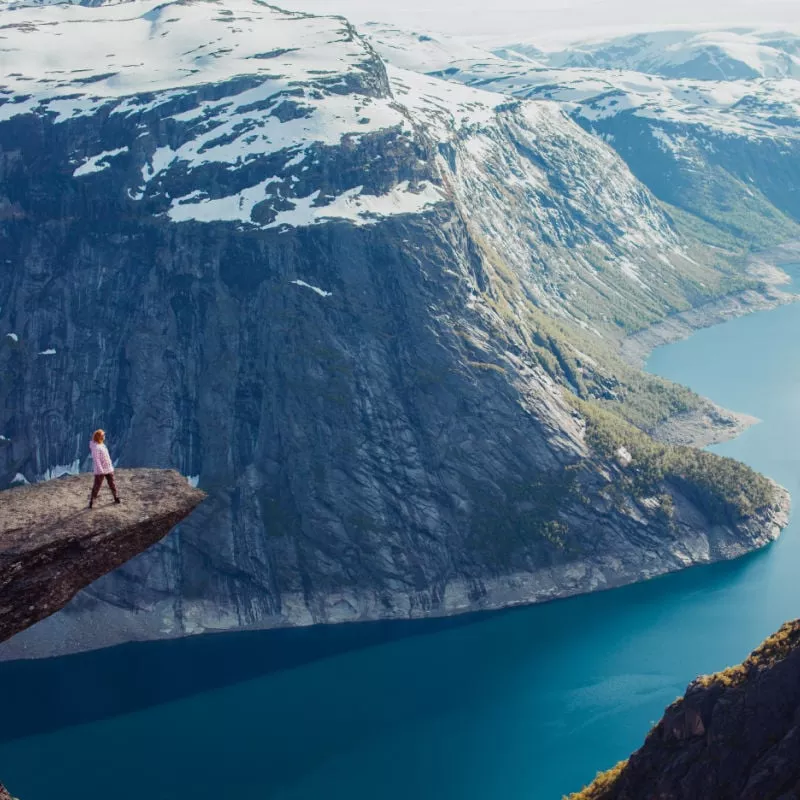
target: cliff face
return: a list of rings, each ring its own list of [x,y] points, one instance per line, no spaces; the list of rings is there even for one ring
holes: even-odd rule
[[[629,761],[598,777],[594,784],[572,796],[572,800],[790,800],[800,797],[800,620],[786,624],[749,656],[743,664],[716,674],[699,678],[688,687],[686,694],[667,709],[663,718],[648,736],[643,747],[632,756]]]
[[[520,102],[387,67],[345,20],[289,13],[242,0],[230,4],[134,2],[88,9],[65,5],[9,10],[8,33],[21,56],[0,103],[0,236],[8,266],[0,274],[0,486],[78,471],[87,449],[82,432],[104,426],[121,465],[175,467],[209,492],[209,501],[176,537],[91,586],[61,615],[3,648],[7,656],[41,636],[38,652],[106,644],[132,636],[174,636],[206,630],[444,614],[550,599],[637,580],[696,563],[732,557],[773,540],[786,520],[782,492],[743,515],[712,521],[697,502],[690,481],[672,481],[635,496],[614,453],[596,453],[586,441],[586,419],[566,395],[613,401],[625,388],[606,374],[591,348],[613,346],[619,336],[724,290],[726,277],[705,249],[678,234],[665,213],[615,154],[550,104]],[[84,44],[114,40],[100,60]]]
[[[160,540],[202,501],[206,494],[189,486],[185,478],[172,471],[152,470],[122,470],[117,473],[117,487],[123,501],[120,505],[114,504],[106,487],[91,510],[86,507],[92,483],[92,475],[82,475],[0,493],[0,643],[62,608],[78,591]]]

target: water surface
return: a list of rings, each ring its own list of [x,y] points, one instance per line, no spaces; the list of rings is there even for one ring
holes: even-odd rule
[[[495,615],[480,615],[455,621],[205,637],[201,640],[131,646],[39,663],[0,664],[0,777],[26,800],[339,800],[557,800],[638,747],[650,726],[695,675],[738,662],[784,620],[800,616],[800,538],[794,523],[777,544],[736,562],[695,569],[623,589]],[[759,417],[764,422],[714,451],[737,457],[781,482],[800,498],[800,304],[735,320],[654,352],[649,370],[682,382],[727,407]],[[10,730],[28,734],[14,740]]]

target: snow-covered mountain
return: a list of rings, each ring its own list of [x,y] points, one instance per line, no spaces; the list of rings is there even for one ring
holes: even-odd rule
[[[658,315],[668,309],[649,288],[648,272],[655,271],[660,286],[664,262],[687,266],[680,239],[637,182],[607,148],[570,123],[556,105],[508,103],[506,98],[385,65],[345,20],[284,12],[244,1],[237,3],[121,3],[89,11],[79,6],[59,5],[10,11],[25,21],[8,26],[5,47],[15,53],[13,69],[3,80],[0,121],[24,120],[34,115],[55,125],[82,128],[81,121],[104,120],[96,141],[77,139],[64,167],[85,188],[110,184],[138,207],[176,222],[234,222],[244,229],[280,230],[340,219],[366,226],[392,215],[414,213],[457,200],[484,237],[524,272],[533,262],[548,274],[530,285],[542,302],[561,305],[584,319],[603,305],[603,280],[579,303],[574,294],[575,281],[595,272],[591,259],[610,260],[607,269],[619,271],[621,291]],[[383,155],[381,147],[405,153],[402,170]],[[665,280],[679,296],[686,269]],[[575,208],[583,209],[583,225],[568,222]],[[417,40],[423,58],[430,64],[429,42]],[[568,248],[550,260],[549,245]],[[591,258],[579,248],[592,243]],[[525,149],[536,146],[536,160]],[[34,36],[40,47],[27,46]],[[545,159],[546,178],[538,162]]]
[[[570,111],[590,121],[630,111],[641,117],[707,126],[723,132],[761,137],[797,138],[800,115],[800,82],[792,79],[750,80],[720,78],[713,80],[662,77],[622,56],[593,65],[580,64],[583,45],[557,54],[521,45],[514,45],[483,52],[475,45],[466,46],[454,37],[437,37],[433,34],[410,34],[388,26],[367,26],[367,37],[387,63],[398,63],[407,68],[514,95],[546,98],[565,104]],[[436,43],[435,58],[426,44],[418,45],[420,36]],[[649,39],[655,53],[667,57],[668,47],[657,48]],[[663,34],[667,43],[672,34]]]
[[[713,251],[685,233],[608,145],[576,124],[558,103],[515,99],[386,64],[345,19],[286,12],[251,0],[221,2],[137,0],[123,4],[22,6],[4,9],[0,100],[0,228],[5,266],[0,272],[0,485],[74,472],[86,457],[86,433],[102,425],[120,466],[174,466],[211,496],[177,536],[104,580],[37,633],[69,649],[135,637],[171,636],[211,629],[445,614],[567,595],[743,552],[778,535],[770,487],[744,468],[731,467],[739,498],[766,485],[745,518],[712,477],[699,486],[666,477],[645,496],[601,494],[625,479],[616,454],[593,446],[585,433],[595,404],[654,424],[700,403],[688,393],[636,374],[609,355],[622,335],[742,285],[741,277]],[[441,47],[416,36],[429,65],[441,66]],[[731,516],[710,522],[702,498]]]
[[[628,34],[616,37],[577,41],[561,49],[526,43],[509,44],[497,49],[500,55],[530,58],[552,67],[578,67],[634,71],[666,77],[716,81],[758,78],[800,77],[800,37],[798,33],[779,30],[738,28],[730,30],[688,30],[676,29]]]
[[[431,71],[425,53],[421,53],[414,66],[415,38],[391,28],[372,27],[369,40],[382,56],[391,60],[401,54],[405,65],[473,86],[527,99],[548,99],[559,103],[576,121],[611,144],[636,174],[660,199],[688,211],[744,243],[766,245],[797,233],[792,220],[800,220],[800,199],[794,189],[800,176],[800,82],[792,78],[759,78],[728,80],[671,78],[619,66],[635,63],[644,69],[647,65],[630,57],[630,49],[608,47],[601,67],[553,67],[550,62],[577,63],[595,44],[576,45],[561,53],[523,45],[512,45],[465,60],[458,51],[447,66]],[[679,56],[674,33],[644,38],[650,66]],[[793,39],[787,33],[782,39],[787,53],[791,54]]]

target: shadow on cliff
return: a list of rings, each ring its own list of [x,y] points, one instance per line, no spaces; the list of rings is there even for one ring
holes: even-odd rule
[[[632,614],[676,601],[676,595],[686,598],[698,592],[711,593],[742,577],[741,572],[754,568],[766,551],[760,551],[735,561],[696,568],[608,592],[602,592],[539,606],[490,613],[475,613],[447,619],[378,622],[264,631],[247,631],[190,637],[178,640],[129,644],[92,652],[50,659],[0,663],[0,701],[4,724],[0,729],[0,742],[120,715],[308,664],[318,660],[410,638],[463,629],[480,624],[490,626],[488,631],[465,634],[470,639],[487,641],[504,628],[504,641],[516,639],[517,643],[505,656],[497,652],[489,672],[500,673],[510,668],[509,659],[527,658],[546,641],[548,650],[556,651],[563,642],[601,625],[604,618],[625,608]],[[501,679],[501,674],[486,675],[483,680]]]

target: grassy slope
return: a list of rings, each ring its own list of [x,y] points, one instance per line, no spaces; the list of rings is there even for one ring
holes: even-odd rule
[[[577,318],[559,317],[530,303],[519,304],[518,297],[526,297],[518,278],[493,251],[484,252],[493,279],[486,295],[491,307],[520,338],[525,350],[564,391],[586,422],[587,441],[597,458],[614,459],[619,448],[624,446],[634,458],[619,488],[635,498],[658,497],[663,514],[671,513],[671,490],[678,490],[693,500],[713,523],[735,524],[774,503],[774,484],[744,464],[689,447],[665,446],[649,435],[668,419],[700,408],[708,403],[690,389],[633,368],[619,359],[617,348],[622,336],[665,318],[664,306],[636,307],[635,302],[615,307],[613,321],[605,314],[606,324],[586,325],[580,318],[580,297],[573,295],[571,305],[578,308]],[[743,272],[750,250],[739,238],[680,209],[666,208],[675,226],[688,243],[695,242],[687,274],[666,286],[667,308],[680,310],[749,288],[758,288],[758,284]],[[543,509],[541,532],[560,539],[556,509]],[[783,239],[792,233],[792,225],[785,226]]]

